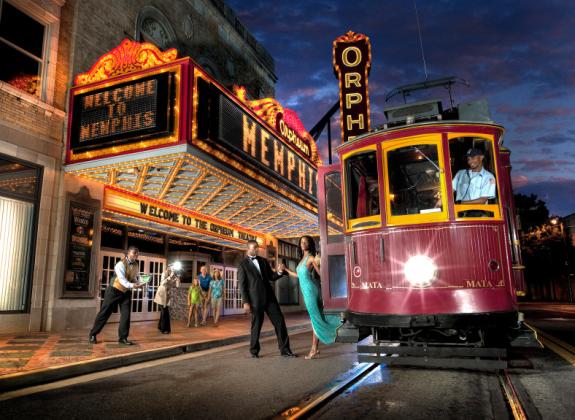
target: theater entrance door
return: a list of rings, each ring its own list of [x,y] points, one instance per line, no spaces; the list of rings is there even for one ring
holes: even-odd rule
[[[166,264],[166,259],[157,257],[140,255],[138,259],[140,274],[150,274],[151,278],[148,284],[142,288],[133,291],[132,296],[132,308],[131,321],[155,320],[159,319],[159,310],[158,305],[152,302],[161,279],[161,275],[165,268]],[[124,258],[123,252],[102,250],[100,253],[100,274],[101,276],[99,298],[101,307],[106,289],[114,277],[114,268],[117,262]],[[117,309],[110,318],[109,322],[119,322],[119,310]]]
[[[239,314],[243,314],[243,307],[240,293],[239,288],[237,276],[237,268],[225,267],[224,272],[225,285],[224,304],[224,315]]]

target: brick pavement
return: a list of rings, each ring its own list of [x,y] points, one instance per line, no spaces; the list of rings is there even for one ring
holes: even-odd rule
[[[187,328],[183,321],[172,321],[172,334],[161,334],[157,328],[157,321],[132,322],[129,339],[135,342],[134,346],[119,345],[117,341],[117,323],[109,323],[98,337],[98,344],[92,345],[88,342],[88,329],[57,333],[34,333],[26,335],[0,335],[0,379],[19,373],[33,372],[114,357],[132,355],[148,351],[220,341],[224,345],[226,339],[240,338],[249,335],[250,317],[245,315],[231,315],[222,317],[217,328],[210,324],[197,328]],[[296,312],[294,313],[285,313],[286,323],[290,330],[309,326],[309,319],[306,312]],[[267,318],[263,326],[262,333],[272,333],[273,327]]]

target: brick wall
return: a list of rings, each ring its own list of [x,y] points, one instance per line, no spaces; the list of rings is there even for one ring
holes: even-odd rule
[[[45,137],[59,143],[62,139],[62,135],[64,116],[63,112],[46,105],[11,86],[4,82],[0,82],[0,124],[4,122],[13,127],[17,127],[42,137]]]
[[[253,37],[247,32],[239,33],[232,24],[210,0],[170,1],[150,0],[120,0],[112,2],[104,2],[97,0],[85,0],[78,2],[72,0],[66,4],[65,9],[76,7],[76,20],[73,32],[74,42],[72,57],[72,75],[87,71],[99,57],[114,48],[126,37],[134,39],[138,36],[136,23],[140,12],[144,11],[149,12],[149,17],[159,20],[163,19],[169,29],[166,35],[170,40],[167,47],[176,47],[182,56],[190,56],[201,65],[209,66],[213,71],[213,75],[223,84],[229,87],[234,84],[245,85],[253,97],[273,96],[276,78],[273,67],[273,60],[260,44],[254,44]],[[246,37],[251,37],[252,43],[248,43]]]

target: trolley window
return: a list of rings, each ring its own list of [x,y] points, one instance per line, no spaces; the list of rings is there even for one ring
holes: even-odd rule
[[[482,218],[501,218],[500,214],[498,195],[497,176],[494,147],[491,139],[466,135],[451,134],[449,143],[452,177],[453,199],[455,203],[455,211],[456,219]]]
[[[326,173],[324,181],[325,195],[324,199],[325,205],[325,214],[327,225],[327,243],[337,243],[343,241],[342,199],[341,182],[341,175],[340,171],[334,171],[336,172]]]
[[[445,181],[441,146],[439,136],[436,141],[418,138],[416,142],[403,139],[394,148],[394,144],[386,145],[385,158],[387,177],[386,204],[388,216],[388,224],[406,224],[435,222],[447,220],[448,216],[445,198]]]
[[[344,162],[346,185],[348,227],[351,229],[377,227],[381,226],[379,195],[379,187],[376,150],[373,149],[354,154],[345,159]]]

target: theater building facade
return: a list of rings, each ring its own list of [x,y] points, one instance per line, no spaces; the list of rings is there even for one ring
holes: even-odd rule
[[[261,254],[274,266],[283,261],[295,268],[297,254],[294,239],[304,234],[317,235],[317,168],[321,162],[314,142],[295,113],[272,99],[251,99],[274,95],[273,59],[258,45],[223,2],[207,1],[174,2],[174,8],[163,8],[166,2],[115,2],[115,7],[125,7],[124,14],[110,18],[111,29],[104,32],[95,27],[107,11],[98,9],[95,2],[54,2],[54,20],[62,32],[44,29],[53,41],[54,69],[41,69],[39,80],[56,80],[51,89],[48,81],[39,84],[41,91],[35,94],[20,90],[11,79],[0,82],[0,93],[17,103],[32,103],[24,110],[30,120],[0,118],[0,205],[2,234],[0,258],[11,273],[0,278],[0,332],[45,331],[85,328],[91,325],[113,273],[113,267],[130,244],[140,248],[140,272],[151,275],[149,286],[133,294],[132,321],[158,319],[158,307],[151,301],[167,263],[182,261],[184,269],[176,296],[174,317],[183,317],[187,287],[202,265],[221,270],[225,279],[224,314],[240,313],[241,305],[235,268],[243,256],[248,238],[259,242]],[[275,287],[284,310],[303,308],[296,279],[283,279]],[[1,2],[28,16],[29,11],[17,2]],[[42,127],[41,140],[30,138]],[[203,44],[213,45],[208,55]],[[135,29],[135,37],[123,37]],[[44,118],[46,127],[38,125]]]

